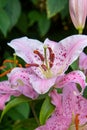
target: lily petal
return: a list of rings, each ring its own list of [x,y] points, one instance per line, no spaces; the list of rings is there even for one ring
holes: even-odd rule
[[[49,95],[51,98],[51,103],[56,106],[56,107],[61,109],[62,103],[61,105],[61,101],[62,99],[60,94],[58,94],[56,90],[54,90],[50,92]]]
[[[3,110],[5,106],[5,103],[9,101],[11,96],[13,95],[14,96],[19,96],[21,93],[15,90],[12,90],[12,89],[9,82],[7,81],[3,81],[1,82],[0,83],[0,110]]]
[[[86,70],[87,68],[87,55],[83,52],[82,52],[79,57],[79,68],[82,70]]]
[[[0,94],[0,110],[3,110],[5,107],[5,103],[9,101],[10,99],[10,94],[3,94],[5,95]]]
[[[83,97],[81,96],[83,95],[76,95],[75,92],[78,93],[78,90],[76,88],[74,83],[72,83],[65,86],[67,87],[64,87],[63,92],[63,110],[66,112],[63,112],[67,114],[67,111],[70,111],[71,108],[72,115],[73,113],[75,117],[78,113],[79,117],[78,115],[79,123],[80,126],[85,124],[86,122],[87,124],[87,109],[86,108],[87,104],[87,100]]]
[[[32,86],[37,93],[42,94],[46,94],[44,93],[48,92],[49,89],[55,84],[56,78],[56,77],[51,78],[47,79],[43,79],[38,76],[39,75],[33,74],[31,75],[30,75],[29,79],[30,77],[30,82],[32,85]]]
[[[81,89],[84,89],[86,85],[86,80],[85,82],[86,78],[83,72],[81,71],[73,71],[69,73],[58,77],[56,81],[56,87],[60,88],[65,86],[66,84],[71,83],[76,83],[81,84],[79,85],[83,88]]]
[[[34,130],[68,130],[70,124],[70,120],[71,119],[67,118],[67,116],[63,117],[65,116],[58,116],[57,118],[56,114],[55,112],[55,116],[52,117],[47,120],[46,125],[41,126],[38,128]]]
[[[34,55],[33,51],[36,50],[38,50],[38,45],[39,47],[39,48],[43,53],[43,48],[42,44],[43,46],[42,42],[38,41],[39,40],[30,39],[26,37],[22,37],[22,38],[15,39],[13,40],[9,43],[7,44],[14,49],[17,55],[23,59],[26,63],[30,63],[32,62],[36,63],[34,62],[38,63],[39,63],[40,59],[39,61],[38,57],[34,56]],[[38,62],[37,61],[38,59]]]
[[[63,112],[62,109],[63,111],[61,102],[62,100],[61,101],[62,95],[58,94],[57,91],[52,91],[50,94],[53,104],[56,106],[55,110],[51,117],[47,120],[45,125],[39,127],[35,130],[67,130],[68,129],[71,122],[71,117],[67,115],[68,116],[64,115],[63,116]],[[58,100],[58,104],[57,102]]]
[[[9,82],[10,82],[13,89],[16,90],[17,90],[22,94],[28,97],[32,98],[36,98],[38,95],[34,89],[33,89],[31,84],[30,83],[30,77],[31,71],[23,68],[14,68],[8,76]]]
[[[53,41],[51,41],[47,39],[45,40],[45,44],[51,47],[55,55],[54,63],[52,69],[51,69],[53,73],[53,75],[59,74],[59,76],[62,72],[63,73],[68,69],[69,65],[73,63],[78,57],[83,50],[87,45],[87,36],[85,35],[72,35],[74,36],[70,36],[64,39],[57,43]]]

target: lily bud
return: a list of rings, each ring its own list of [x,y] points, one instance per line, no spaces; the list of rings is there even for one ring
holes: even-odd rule
[[[87,0],[69,0],[69,10],[72,21],[75,27],[79,32],[79,33],[83,33],[82,32],[84,28],[87,14]]]

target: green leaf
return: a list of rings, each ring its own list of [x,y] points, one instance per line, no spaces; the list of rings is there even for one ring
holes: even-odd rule
[[[87,86],[86,86],[83,93],[83,97],[87,99]]]
[[[22,103],[11,109],[10,108],[10,112],[9,110],[7,114],[10,118],[11,116],[11,119],[16,120],[23,120],[28,118],[30,110],[29,108],[29,104],[24,102],[25,103]]]
[[[48,18],[50,18],[57,14],[59,12],[63,10],[65,5],[67,1],[68,0],[47,0],[46,3],[47,12]]]
[[[62,21],[63,19],[65,23],[64,17],[65,18],[66,17],[69,17],[69,1],[67,0],[66,5],[65,3],[64,9],[60,12],[61,14]]]
[[[16,24],[20,15],[21,11],[21,6],[19,0],[8,0],[6,5],[5,8],[6,11],[10,19],[10,29]]]
[[[2,113],[1,116],[0,121],[1,121],[3,117],[7,112],[7,111],[21,103],[25,102],[29,102],[30,100],[30,99],[24,96],[20,96],[20,97],[15,98],[8,103],[5,107],[5,108]]]
[[[25,34],[26,33],[27,33],[28,28],[28,24],[27,15],[24,13],[22,13],[16,25],[16,26],[19,30]],[[21,23],[21,21],[22,21],[22,22]]]
[[[50,27],[50,23],[51,24],[49,19],[47,19],[47,17],[45,13],[41,14],[41,16],[39,20],[38,19],[38,24],[40,35],[43,36],[47,33]]]
[[[40,118],[39,116],[40,122],[40,124],[43,125],[46,121],[48,118],[52,113],[55,107],[51,104],[50,97],[47,96],[45,100],[42,105],[40,113]]]
[[[2,9],[0,7],[0,29],[4,36],[6,36],[7,33],[9,29],[10,25],[10,20],[7,14],[7,12],[6,12]]]
[[[48,31],[50,27],[50,23],[51,24],[49,19],[47,17],[45,13],[41,13],[37,11],[34,10],[34,11],[29,12],[28,16],[29,20],[29,26],[33,26],[34,23],[37,22],[39,32],[41,36],[44,36]]]
[[[33,130],[37,127],[39,126],[37,124],[35,118],[30,118],[28,119],[19,121],[21,122],[16,122],[15,125],[14,125],[12,130]]]
[[[5,6],[7,2],[7,0],[0,0],[0,8],[6,7]]]
[[[33,26],[34,22],[35,23],[36,21],[37,23],[40,18],[40,13],[38,11],[34,10],[30,12],[29,12],[28,16],[29,20],[29,26]]]
[[[39,2],[39,0],[31,0],[31,2],[35,5],[37,5]]]
[[[73,70],[75,70],[79,69],[78,62],[80,61],[77,60],[75,61],[70,65]]]

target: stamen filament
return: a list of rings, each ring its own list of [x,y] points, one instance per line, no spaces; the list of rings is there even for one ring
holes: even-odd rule
[[[21,68],[22,68],[22,65],[20,64],[17,65]]]
[[[0,77],[2,77],[9,73],[12,69],[10,69],[0,74]]]
[[[0,66],[0,70],[5,69],[7,67],[5,66]]]
[[[16,67],[18,61],[16,59],[16,54],[14,52],[13,56],[14,54],[14,67]]]
[[[3,64],[8,63],[14,63],[14,60],[7,59],[3,61]],[[15,60],[15,64],[17,65],[18,64],[18,60]]]
[[[75,124],[76,130],[79,130],[79,118],[78,120],[79,114],[77,114],[75,118]]]

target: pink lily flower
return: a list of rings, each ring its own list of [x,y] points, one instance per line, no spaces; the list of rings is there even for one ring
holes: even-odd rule
[[[83,72],[78,70],[77,71],[73,71],[68,73],[69,74],[62,75],[57,78],[55,86],[57,88],[62,88],[66,85],[70,83],[75,83],[79,84],[82,88],[81,94],[82,92],[83,94],[83,91],[86,85],[86,84],[85,80],[86,82],[86,78]]]
[[[87,77],[87,55],[83,52],[82,52],[79,57],[79,67],[81,71],[82,69],[84,73]]]
[[[35,90],[30,86],[32,86],[29,81],[29,77],[32,72],[31,70],[26,70],[28,69],[22,68],[17,67],[15,68],[11,71],[12,72],[8,74],[8,80],[10,84],[12,89],[15,90],[19,91],[20,93],[30,98],[34,99],[38,97],[38,95]]]
[[[70,83],[66,85],[63,89],[63,94],[58,94],[57,91],[53,90],[50,94],[50,96],[52,100],[52,104],[56,105],[55,106],[55,110],[52,115],[46,122],[46,124],[35,129],[38,130],[87,130],[87,110],[86,108],[87,104],[87,100],[80,95],[79,94],[78,89],[77,91],[76,87],[74,83]],[[75,94],[78,93],[78,95]]]
[[[21,94],[32,99],[34,99],[38,97],[38,95],[34,89],[32,88],[30,83],[29,82],[29,76],[27,70],[28,69],[19,68],[15,68],[11,71],[12,72],[8,74],[8,81],[4,81],[0,82],[0,110],[3,110],[5,106],[5,103],[9,101],[11,96],[12,96],[12,95],[16,97],[21,95]]]
[[[21,93],[20,92],[16,90],[14,91],[11,87],[9,82],[7,81],[4,81],[0,82],[0,110],[3,110],[5,106],[5,103],[9,101],[11,96],[13,95],[14,96],[20,96]]]
[[[45,40],[44,44],[41,42],[37,40],[29,39],[26,37],[21,38],[13,40],[9,43],[7,44],[10,46],[14,49],[16,54],[24,60],[27,64],[27,70],[25,71],[28,71],[28,69],[33,72],[27,72],[29,76],[29,82],[35,91],[40,94],[43,94],[49,91],[49,89],[53,86],[55,86],[55,83],[58,76],[63,75],[68,68],[70,64],[71,64],[78,58],[80,54],[87,45],[87,36],[85,35],[75,35],[64,39],[57,43],[58,42],[51,41],[47,39]]]
[[[84,28],[87,14],[87,0],[69,0],[69,9],[71,18],[74,25],[77,30],[79,30],[79,33],[82,33],[82,31]]]

